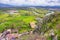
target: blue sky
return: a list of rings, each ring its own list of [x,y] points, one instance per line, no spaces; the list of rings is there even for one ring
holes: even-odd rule
[[[18,6],[25,5],[30,6],[28,5],[37,6],[60,6],[60,0],[0,0],[0,4],[1,3],[12,5]]]

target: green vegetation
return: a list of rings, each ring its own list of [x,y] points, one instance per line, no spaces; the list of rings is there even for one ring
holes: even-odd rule
[[[60,12],[59,11],[55,11],[54,10],[55,14],[48,17],[47,15],[47,17],[49,18],[45,19],[45,15],[48,14],[48,10],[43,9],[39,9],[29,8],[30,9],[25,9],[27,10],[23,9],[18,10],[17,9],[18,13],[10,14],[10,12],[8,13],[6,9],[5,14],[3,10],[0,10],[0,32],[2,32],[2,31],[13,27],[14,29],[18,29],[19,34],[20,33],[27,32],[31,30],[33,30],[30,25],[30,22],[34,22],[33,21],[37,23],[36,25],[39,24],[37,25],[41,26],[36,19],[37,18],[41,18],[45,20],[42,20],[43,22],[41,29],[40,28],[39,33],[40,31],[46,33],[44,34],[49,34],[49,32],[52,28],[54,31],[58,36],[58,40],[60,40],[59,38],[60,38],[59,34],[60,36],[60,27],[57,25],[60,24]],[[48,40],[50,40],[49,37]],[[39,21],[40,21],[40,20],[39,19]],[[58,26],[58,27],[57,28],[57,26]]]
[[[15,10],[19,12],[14,14],[10,14],[10,12],[6,12],[10,10],[9,9],[5,10],[4,8],[4,10],[0,10],[0,32],[1,32],[6,29],[13,27],[16,29],[17,27],[19,29],[19,33],[21,31],[22,32],[32,30],[29,24],[31,23],[29,22],[36,21],[35,18],[40,16],[41,18],[43,14],[44,16],[45,12],[44,14],[45,10],[44,11],[43,13],[41,8],[41,10],[36,9],[38,10],[36,10],[31,8],[32,9],[24,10],[20,9],[22,10]],[[37,15],[36,16],[33,12],[40,13]],[[32,11],[33,10],[35,11]],[[40,11],[41,12],[39,12],[39,11]],[[5,12],[5,13],[4,14],[4,12]],[[41,14],[42,14],[42,15],[41,16]]]

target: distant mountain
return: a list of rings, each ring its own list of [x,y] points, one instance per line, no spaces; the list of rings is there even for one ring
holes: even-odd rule
[[[0,8],[28,8],[32,7],[39,8],[47,8],[45,9],[52,8],[59,8],[60,10],[60,6],[29,6],[25,5],[19,6],[15,6],[7,4],[0,3]]]
[[[60,10],[60,6],[34,6],[37,8],[59,8]]]
[[[11,5],[0,3],[0,7],[14,7]]]

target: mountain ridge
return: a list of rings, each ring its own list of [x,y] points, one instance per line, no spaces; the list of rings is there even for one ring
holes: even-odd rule
[[[60,6],[29,6],[25,5],[21,6],[15,6],[7,4],[0,3],[0,8],[11,8],[9,7],[14,8],[25,7],[31,7],[42,8],[60,8]]]

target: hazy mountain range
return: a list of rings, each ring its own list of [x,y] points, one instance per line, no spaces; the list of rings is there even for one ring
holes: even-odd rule
[[[11,5],[0,3],[0,7],[14,7]]]
[[[4,8],[2,7],[6,8],[7,6],[7,8],[14,7],[32,7],[43,8],[60,8],[60,6],[26,6],[28,5],[17,6],[6,4],[0,3],[0,8]]]

